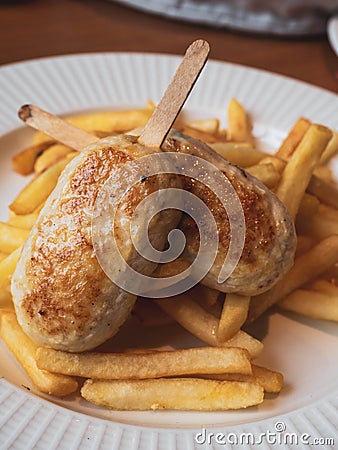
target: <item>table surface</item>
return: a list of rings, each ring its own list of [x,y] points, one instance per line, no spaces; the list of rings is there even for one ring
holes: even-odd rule
[[[110,51],[119,52],[153,52],[183,54],[189,43],[197,38],[207,39],[211,46],[211,58],[224,61],[237,63],[267,70],[293,77],[336,92],[338,87],[338,59],[331,49],[325,36],[306,38],[281,38],[246,34],[168,19],[134,10],[105,0],[0,0],[0,64],[4,64],[39,57],[64,54]]]

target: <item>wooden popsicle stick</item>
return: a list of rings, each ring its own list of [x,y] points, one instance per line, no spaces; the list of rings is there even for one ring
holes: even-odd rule
[[[23,105],[18,112],[20,119],[33,128],[43,132],[54,139],[78,151],[82,151],[86,147],[91,144],[98,142],[99,138],[78,128],[62,119],[39,108],[39,107],[32,105]]]
[[[173,78],[139,138],[138,142],[147,147],[155,147],[160,148],[164,140],[176,118],[183,106],[206,62],[210,49],[209,44],[203,40],[195,40],[188,48],[185,55],[176,72]]]

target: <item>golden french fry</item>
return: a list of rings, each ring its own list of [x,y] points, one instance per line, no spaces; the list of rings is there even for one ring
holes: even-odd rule
[[[222,309],[222,302],[218,300],[225,295],[216,290],[210,288],[200,284],[198,284],[189,290],[189,295],[192,300],[202,308],[209,314],[213,315],[215,318],[219,319]]]
[[[319,207],[319,213],[324,217],[333,220],[338,221],[338,210],[333,208],[326,205],[320,204]]]
[[[326,293],[315,291],[300,289],[293,292],[278,303],[281,308],[290,311],[312,318],[338,322],[338,295],[334,296]]]
[[[13,168],[16,172],[22,175],[28,175],[34,172],[34,165],[37,157],[41,154],[52,145],[56,142],[48,137],[45,141],[31,146],[23,150],[12,158],[12,162]]]
[[[310,128],[311,123],[308,119],[301,117],[297,121],[288,134],[277,151],[276,156],[283,159],[288,160],[302,140],[306,132]]]
[[[16,215],[25,215],[33,213],[48,197],[55,187],[61,173],[71,159],[69,154],[69,156],[60,161],[32,180],[19,194],[9,207]]]
[[[333,297],[337,297],[338,299],[338,286],[327,280],[323,279],[318,279],[309,284],[309,289],[314,291],[328,295],[330,295]]]
[[[144,126],[148,121],[153,111],[154,106],[148,105],[148,107],[142,109],[138,109],[121,111],[110,111],[85,114],[70,117],[66,119],[71,124],[88,132],[92,132],[96,130],[111,132],[118,132],[122,133],[131,130],[135,128]],[[39,132],[35,134],[33,141],[36,144],[43,142],[49,139],[45,134]]]
[[[333,158],[338,152],[338,133],[337,131],[333,131],[333,135],[324,152],[321,157],[320,162],[320,164],[324,165],[328,163],[332,157]]]
[[[155,300],[156,304],[161,308],[184,328],[202,341],[212,346],[240,347],[246,349],[250,354],[252,358],[258,357],[263,348],[263,344],[259,341],[248,334],[241,330],[232,338],[228,341],[223,343],[219,342],[216,335],[219,321],[215,316],[208,312],[193,300],[186,294],[180,294],[180,295],[167,299]]]
[[[324,274],[325,278],[329,280],[331,282],[336,286],[338,286],[338,264],[336,264],[334,265],[328,269],[328,271]]]
[[[298,235],[297,238],[297,247],[295,257],[297,258],[307,252],[312,248],[314,244],[314,240],[310,236]]]
[[[268,155],[259,150],[254,148],[251,144],[247,143],[229,142],[216,142],[214,143],[210,143],[209,146],[231,163],[239,166],[245,168],[258,164],[262,159],[267,157]]]
[[[4,258],[0,263],[0,308],[12,308],[13,306],[12,302],[11,287],[10,283],[12,275],[14,272],[21,253],[22,248],[20,247],[12,253]]]
[[[201,293],[202,298],[203,296],[204,304],[209,308],[217,304],[219,298],[222,293],[216,290],[203,285],[204,284],[200,284],[197,286]]]
[[[188,291],[191,298],[193,298],[195,302],[203,308],[206,312],[211,314],[215,317],[219,319],[222,309],[222,304],[218,300],[225,295],[216,290],[210,288],[201,284],[198,284]]]
[[[62,397],[70,394],[77,390],[78,384],[74,378],[64,376],[50,373],[44,370],[40,370],[37,366],[35,360],[35,355],[37,348],[37,344],[30,340],[22,330],[18,323],[14,312],[10,311],[1,311],[0,320],[1,318],[0,332],[0,336],[7,346],[22,366],[32,381],[37,387],[41,391],[55,396]]]
[[[287,162],[275,156],[271,155],[268,156],[266,156],[259,161],[259,164],[272,164],[280,175],[282,174],[284,170]]]
[[[331,183],[334,183],[334,175],[330,167],[321,165],[318,165],[315,169],[313,174],[324,181]]]
[[[274,189],[278,184],[280,180],[281,176],[280,174],[273,164],[270,163],[264,164],[260,163],[250,167],[246,167],[246,171],[253,176],[259,180],[264,184],[270,189]]]
[[[4,260],[6,257],[7,259],[8,254],[1,252],[0,253],[0,262]]]
[[[284,298],[300,287],[321,275],[331,268],[334,264],[338,262],[338,234],[325,239],[312,248],[309,252],[305,253],[295,260],[295,264],[287,274],[270,290],[251,299],[248,318],[248,322],[253,322],[270,307]]]
[[[246,111],[243,107],[235,98],[230,100],[228,107],[228,126],[229,140],[239,142],[253,142],[252,129],[249,117]]]
[[[270,369],[252,364],[252,375],[234,374],[222,374],[204,375],[200,377],[204,378],[213,379],[227,381],[241,381],[254,383],[258,384],[262,386],[265,392],[272,393],[276,393],[280,392],[283,386],[283,376],[281,373],[271,370]]]
[[[185,125],[181,127],[180,126],[180,131],[184,134],[188,135],[199,140],[209,144],[218,142],[223,140],[225,138],[221,137],[220,137],[216,134],[207,133],[207,132],[191,127]]]
[[[240,348],[246,349],[249,353],[252,359],[257,358],[261,353],[264,347],[262,342],[256,339],[249,334],[241,330],[239,330],[234,336],[225,343],[219,344],[221,346],[239,347]]]
[[[12,301],[12,297],[10,288],[10,284],[7,285],[3,287],[0,287],[0,315],[2,310],[13,310],[14,306]]]
[[[314,196],[310,194],[305,193],[300,203],[299,208],[297,212],[296,219],[299,222],[306,221],[310,218],[311,219],[318,211],[320,203],[318,199]],[[329,234],[333,234],[335,233],[331,233]]]
[[[263,401],[264,392],[262,387],[257,384],[244,382],[208,380],[188,378],[173,379],[138,380],[124,381],[109,381],[87,380],[81,390],[81,395],[87,400],[95,404],[117,410],[151,410],[161,409],[184,410],[213,411],[243,408],[259,404]]]
[[[11,277],[14,272],[21,253],[22,247],[20,247],[13,251],[13,252],[0,262],[0,288],[4,287],[10,283]]]
[[[163,326],[174,322],[172,318],[169,316],[162,310],[150,299],[139,298],[135,304],[133,309],[132,314],[136,316],[140,323],[144,326],[148,327],[152,327]]]
[[[215,118],[209,118],[207,119],[203,119],[185,122],[185,127],[191,128],[208,134],[215,135],[218,133],[219,127],[219,119]]]
[[[87,378],[106,379],[137,379],[158,378],[170,376],[188,375],[192,373],[221,373],[226,372],[233,373],[251,373],[251,366],[247,351],[239,348],[226,348],[206,347],[160,352],[156,351],[143,354],[123,353],[99,353],[91,352],[74,354],[40,347],[37,352],[36,359],[38,367],[48,371]]]
[[[240,329],[245,322],[248,314],[250,301],[250,297],[246,296],[241,296],[234,294],[227,294],[224,302],[222,312],[219,323],[217,331],[217,337],[220,342],[225,342],[232,338]]]
[[[0,249],[3,253],[10,254],[19,247],[23,245],[27,238],[29,233],[29,230],[12,226],[7,223],[0,222]]]
[[[330,206],[333,208],[338,209],[338,191],[336,187],[328,182],[321,179],[314,175],[313,175],[310,180],[309,184],[307,188],[307,192],[316,196],[320,201],[326,205]]]
[[[283,172],[281,180],[276,192],[281,201],[285,204],[289,211],[291,216],[295,218],[302,198],[306,190],[314,170],[325,148],[332,136],[332,132],[327,128],[313,123],[309,128],[301,141],[290,158]]]
[[[30,230],[36,222],[38,215],[37,211],[30,214],[24,215],[17,215],[11,211],[10,212],[10,217],[8,221],[8,224],[14,227],[21,228],[26,230]]]
[[[302,220],[302,217],[298,218],[297,216],[296,225],[297,231],[298,233],[307,235],[317,241],[322,240],[332,235],[337,234],[338,236],[338,221],[332,218],[326,216],[318,212],[319,213],[307,217]]]
[[[54,144],[44,151],[36,160],[34,166],[34,171],[37,175],[43,172],[47,169],[52,166],[56,163],[61,160],[70,153],[72,152],[72,149],[62,144]]]

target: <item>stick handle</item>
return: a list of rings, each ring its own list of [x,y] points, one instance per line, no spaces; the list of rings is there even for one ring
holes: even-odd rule
[[[137,141],[146,147],[155,147],[160,148],[171,127],[184,104],[207,60],[210,49],[209,44],[203,40],[195,40],[188,48],[185,55],[176,72],[172,80],[155,110],[145,127],[143,132]]]
[[[84,131],[76,127],[62,119],[43,110],[33,105],[23,105],[18,112],[20,119],[33,128],[43,132],[54,139],[76,150],[80,151],[90,144],[97,142],[99,139],[95,136]]]

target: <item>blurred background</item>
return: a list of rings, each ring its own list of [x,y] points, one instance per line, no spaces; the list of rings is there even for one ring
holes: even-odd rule
[[[117,1],[101,0],[10,0],[0,2],[0,65],[33,58],[55,55],[89,52],[150,52],[182,54],[190,42],[197,38],[207,39],[211,46],[211,58],[260,68],[293,77],[337,92],[338,59],[329,43],[326,32],[328,21],[338,10],[338,0],[243,0],[239,1],[227,0],[121,0]]]

